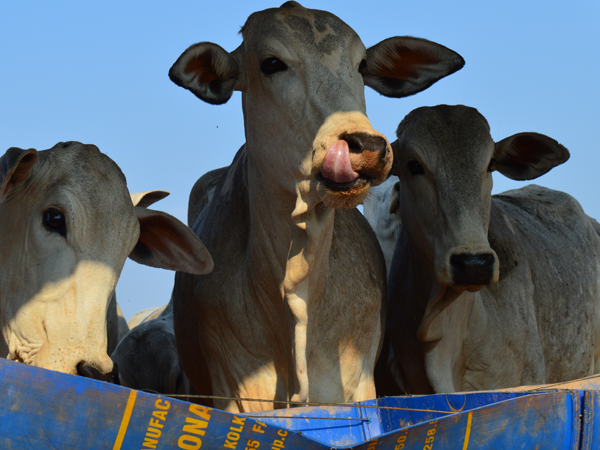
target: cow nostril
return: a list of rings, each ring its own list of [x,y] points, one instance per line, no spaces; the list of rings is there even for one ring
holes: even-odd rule
[[[112,371],[111,373],[104,374],[94,367],[89,365],[84,362],[80,362],[77,366],[77,374],[84,377],[102,381],[111,382],[113,377]]]
[[[475,254],[463,253],[450,256],[450,264],[452,268],[452,272],[454,284],[459,286],[480,285],[489,284],[493,278],[495,258],[493,254],[489,253]]]
[[[372,151],[379,151],[383,152],[387,151],[387,142],[382,136],[370,135],[366,133],[350,133],[348,134],[344,133],[338,138],[347,142],[349,147],[349,150],[354,153],[360,153],[365,150]]]

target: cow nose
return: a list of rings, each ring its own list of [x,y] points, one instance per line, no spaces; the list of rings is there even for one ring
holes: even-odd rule
[[[77,374],[81,376],[107,382],[111,382],[113,378],[113,374],[112,371],[107,373],[103,373],[96,368],[81,361],[77,366]]]
[[[489,253],[476,254],[464,253],[452,255],[450,259],[450,263],[452,270],[454,285],[460,286],[479,285],[485,285],[490,284],[494,273],[494,268],[495,258],[493,254]]]
[[[348,144],[351,153],[362,153],[363,151],[384,152],[384,157],[387,150],[387,142],[383,137],[376,135],[372,135],[365,133],[355,133],[343,134],[340,138],[341,140],[345,140]]]

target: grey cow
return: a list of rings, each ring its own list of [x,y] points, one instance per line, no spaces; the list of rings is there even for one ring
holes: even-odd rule
[[[376,396],[372,373],[382,336],[382,307],[385,296],[385,266],[371,230],[354,207],[364,200],[370,187],[384,181],[392,164],[391,149],[383,136],[372,127],[366,115],[364,88],[366,84],[386,96],[399,97],[415,94],[462,67],[463,58],[445,47],[421,39],[395,37],[367,49],[353,30],[333,14],[305,8],[293,1],[251,15],[242,29],[243,43],[231,54],[215,44],[204,42],[189,47],[170,69],[170,79],[210,104],[225,103],[236,89],[242,92],[246,141],[229,168],[221,176],[211,199],[191,226],[215,258],[215,270],[209,275],[196,277],[177,273],[173,292],[174,322],[178,350],[184,370],[199,393],[221,396],[266,399],[274,402],[215,401],[215,407],[236,412],[280,407],[276,400],[336,402],[364,400]],[[190,197],[190,205],[203,204]]]
[[[394,206],[402,225],[392,265],[389,286],[389,330],[400,380],[406,392],[422,394],[500,388],[571,380],[598,372],[600,341],[600,241],[597,222],[586,215],[577,201],[568,194],[533,185],[492,196],[492,172],[496,171],[515,180],[535,179],[570,158],[567,149],[548,137],[534,133],[519,133],[494,144],[486,119],[472,107],[442,105],[414,110],[399,125],[394,150],[394,172],[400,179]]]
[[[114,290],[126,257],[145,265],[200,274],[212,270],[212,259],[203,244],[185,225],[166,213],[133,206],[137,199],[130,197],[124,176],[116,164],[94,146],[67,141],[44,151],[10,148],[0,159],[0,356],[44,368],[107,380],[111,378],[113,366],[108,354],[115,345],[114,339],[119,333],[119,319]]]

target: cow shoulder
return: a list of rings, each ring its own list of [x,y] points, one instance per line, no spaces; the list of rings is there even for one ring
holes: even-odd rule
[[[197,180],[192,189],[190,194],[188,206],[188,226],[192,227],[201,212],[212,198],[217,185],[222,176],[227,172],[228,167],[223,167],[208,172],[203,175]]]

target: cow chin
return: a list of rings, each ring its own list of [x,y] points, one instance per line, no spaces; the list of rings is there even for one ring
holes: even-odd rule
[[[327,207],[336,208],[345,208],[350,209],[355,207],[362,203],[367,196],[371,183],[368,178],[361,176],[351,183],[339,184],[326,179],[319,174],[317,177],[317,191],[320,199]]]

